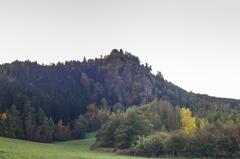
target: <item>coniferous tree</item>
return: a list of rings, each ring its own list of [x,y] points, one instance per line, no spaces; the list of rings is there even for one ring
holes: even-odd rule
[[[46,116],[45,112],[41,109],[43,108],[39,108],[36,114],[36,120],[38,125],[40,125],[44,124],[44,123]]]
[[[56,131],[55,129],[56,135],[56,139],[59,140],[66,140],[70,138],[72,134],[71,129],[69,124],[65,125],[64,125],[62,120],[59,120],[56,126]]]
[[[36,133],[38,132],[35,132],[36,128],[35,110],[34,109],[31,105],[31,102],[30,101],[26,101],[24,107],[24,121],[25,135],[26,139],[33,140],[34,138],[34,133]]]
[[[49,118],[45,117],[42,125],[39,127],[40,131],[40,141],[43,142],[48,142],[53,141],[54,133],[54,124],[52,120],[53,119],[47,119]]]
[[[20,112],[17,110],[15,105],[14,104],[10,107],[8,120],[9,122],[9,135],[12,137],[23,138],[24,136],[23,124],[21,119]]]
[[[88,129],[88,121],[84,116],[80,115],[77,119],[74,120],[73,127],[73,136],[76,138],[84,138],[86,133]]]

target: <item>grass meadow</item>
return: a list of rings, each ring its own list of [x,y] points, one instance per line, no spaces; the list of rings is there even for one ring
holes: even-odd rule
[[[113,153],[91,151],[89,148],[91,144],[95,141],[95,134],[93,133],[89,133],[86,138],[81,140],[76,140],[61,142],[51,143],[45,144],[47,143],[40,143],[14,139],[4,138],[0,137],[0,159],[139,159],[148,159],[146,158],[140,157],[136,157],[117,155]]]

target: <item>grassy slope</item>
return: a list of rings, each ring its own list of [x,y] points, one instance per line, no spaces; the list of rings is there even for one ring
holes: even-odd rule
[[[6,138],[1,138],[0,136],[0,159],[136,159],[140,157],[133,157],[116,155],[111,153],[106,153],[90,151],[89,149],[90,145],[94,142],[95,138],[94,139],[94,134],[88,134],[87,138],[82,140],[76,140],[64,142],[59,142],[55,143],[47,144],[32,142],[21,140],[10,139]],[[140,158],[143,159],[145,158]]]

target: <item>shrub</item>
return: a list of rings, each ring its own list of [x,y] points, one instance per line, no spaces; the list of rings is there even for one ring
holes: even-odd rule
[[[236,156],[238,151],[239,151],[239,141],[237,134],[240,132],[236,129],[232,129],[218,128],[216,126],[212,126],[206,130],[200,130],[192,137],[189,145],[187,150],[190,156],[199,157],[209,157],[226,158],[231,158]]]
[[[188,155],[190,156],[199,157],[203,157],[213,156],[212,153],[213,153],[214,145],[214,140],[209,134],[209,132],[205,131],[198,131],[191,139],[190,143],[187,149]]]
[[[159,136],[153,135],[155,136],[152,136],[142,137],[138,139],[135,145],[133,145],[132,149],[135,155],[142,156],[152,157],[155,156],[159,156],[163,154],[163,138],[162,138]]]
[[[92,147],[93,149],[97,147],[114,147],[115,142],[115,138],[114,133],[118,127],[121,123],[122,119],[123,118],[121,114],[114,116],[112,119],[102,126],[100,130],[97,132],[96,137],[97,137],[96,141]]]
[[[164,152],[169,155],[172,156],[172,155],[175,156],[179,156],[187,154],[186,150],[187,150],[189,144],[189,140],[186,136],[181,133],[177,133],[175,134],[174,134],[169,137],[165,140],[163,144],[164,148]]]

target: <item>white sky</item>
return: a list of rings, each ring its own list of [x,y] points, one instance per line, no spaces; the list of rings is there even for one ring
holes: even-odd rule
[[[98,57],[102,54],[108,54],[113,48],[122,49],[138,56],[143,63],[148,62],[153,68],[153,72],[161,71],[166,79],[178,85],[187,90],[197,93],[203,93],[215,96],[224,97],[240,98],[240,3],[239,1],[227,0],[178,0],[174,1],[168,0],[0,0],[0,63],[11,62],[16,59],[21,60],[29,59],[41,63],[49,64],[47,63],[69,60],[82,60],[83,56],[90,58]]]

